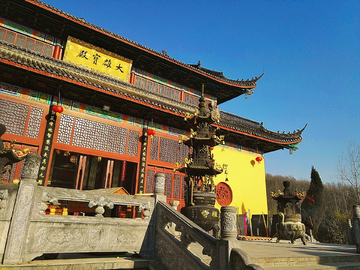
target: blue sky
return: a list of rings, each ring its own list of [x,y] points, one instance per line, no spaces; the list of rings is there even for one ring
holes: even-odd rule
[[[261,75],[264,70],[265,74],[259,81],[253,95],[246,99],[242,96],[220,105],[220,109],[252,120],[264,123],[264,127],[273,131],[288,132],[308,126],[303,134],[303,141],[299,146],[299,150],[290,155],[288,150],[282,150],[265,155],[266,172],[275,175],[293,176],[297,179],[310,179],[311,166],[315,166],[324,182],[336,182],[338,178],[336,171],[337,160],[345,151],[350,141],[360,144],[360,14],[360,0],[342,1],[321,0],[237,1],[233,0],[221,1],[210,0],[204,1],[197,0],[165,1],[136,0],[132,1],[108,0],[44,0],[49,4],[101,27],[160,52],[165,49],[169,56],[188,64],[195,64],[200,60],[203,67],[223,72],[225,76],[231,79],[246,79]]]

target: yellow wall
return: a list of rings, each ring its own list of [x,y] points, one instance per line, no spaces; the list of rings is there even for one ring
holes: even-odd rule
[[[240,151],[220,146],[216,146],[212,152],[216,163],[221,165],[226,164],[228,165],[228,181],[226,183],[231,187],[233,195],[233,199],[230,205],[238,208],[237,214],[243,214],[250,209],[251,215],[261,215],[262,213],[267,214],[267,199],[265,177],[265,170],[264,159],[260,162],[255,161],[256,156],[257,157],[261,155],[245,151]],[[214,177],[215,184],[225,181],[226,176],[224,172],[223,173]],[[220,205],[216,202],[216,207],[220,209]]]

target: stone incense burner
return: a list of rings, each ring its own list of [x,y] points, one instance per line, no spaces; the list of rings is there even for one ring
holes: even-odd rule
[[[293,244],[296,239],[300,238],[304,245],[307,245],[305,234],[305,225],[301,221],[301,204],[302,200],[305,196],[305,192],[299,193],[295,189],[294,193],[290,191],[290,181],[283,181],[284,189],[283,193],[280,190],[276,193],[272,192],[271,195],[273,199],[277,201],[278,205],[278,214],[281,219],[281,222],[276,224],[277,236],[277,241],[278,243],[281,239],[286,240],[290,240]]]

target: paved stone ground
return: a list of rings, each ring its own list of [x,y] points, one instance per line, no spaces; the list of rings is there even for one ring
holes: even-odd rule
[[[358,255],[360,258],[360,254],[356,254],[356,247],[351,245],[339,245],[335,244],[315,243],[309,243],[306,245],[304,245],[300,242],[296,242],[292,244],[288,241],[281,241],[280,243],[260,241],[241,241],[241,248],[252,258],[279,257],[294,257],[315,256],[319,257],[324,256],[343,256],[347,255],[354,256]]]
[[[318,243],[309,243],[305,246],[300,242],[296,242],[292,244],[288,241],[281,241],[280,243],[261,241],[241,241],[241,247],[252,259],[254,263],[261,265],[264,269],[268,270],[277,269],[277,270],[288,269],[360,269],[360,254],[356,254],[356,247],[351,245],[342,245]]]
[[[279,243],[264,241],[243,241],[239,240],[242,249],[252,258],[253,262],[261,266],[266,270],[284,270],[288,269],[295,270],[306,269],[313,270],[317,269],[321,270],[334,269],[360,269],[360,254],[357,254],[355,246],[347,245],[342,245],[315,243],[309,243],[305,246],[300,242],[296,242],[292,244],[288,241],[282,241]],[[211,260],[210,257],[202,254],[202,248],[199,244],[193,243],[188,248],[203,260],[202,261],[208,264]]]
[[[240,241],[242,249],[252,258],[253,262],[260,265],[266,270],[285,270],[289,269],[294,270],[306,269],[311,270],[356,269],[360,269],[360,254],[357,254],[355,246],[314,243],[309,243],[305,246],[300,242],[296,242],[292,244],[288,241],[282,241],[279,243],[263,241]],[[77,269],[81,270],[96,269],[148,269],[148,261],[139,259],[133,254],[112,254],[93,256],[90,259],[90,254],[61,254],[57,260],[43,260],[40,258],[30,263],[16,266],[10,266],[0,265],[0,269],[27,270],[69,270]],[[202,254],[202,247],[198,244],[192,243],[189,248],[192,251],[206,263],[210,262],[210,257]]]

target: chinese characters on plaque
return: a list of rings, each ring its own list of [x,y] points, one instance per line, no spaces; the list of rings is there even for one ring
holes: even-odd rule
[[[147,128],[145,128],[143,129],[143,133],[142,140],[143,138],[141,149],[141,156],[140,171],[139,178],[138,191],[136,191],[140,194],[142,194],[144,193],[145,185],[144,187],[145,177],[146,161],[148,145],[148,139]]]
[[[47,168],[49,163],[50,151],[52,145],[54,130],[55,128],[56,116],[55,112],[51,109],[50,108],[45,131],[45,136],[42,149],[41,152],[41,160],[38,177],[38,181],[39,185],[44,185],[46,176]],[[50,185],[49,181],[47,185]]]
[[[130,78],[130,74],[132,65],[132,60],[126,58],[116,54],[69,36],[67,42],[63,60],[66,62],[103,74],[122,81],[129,82]]]

